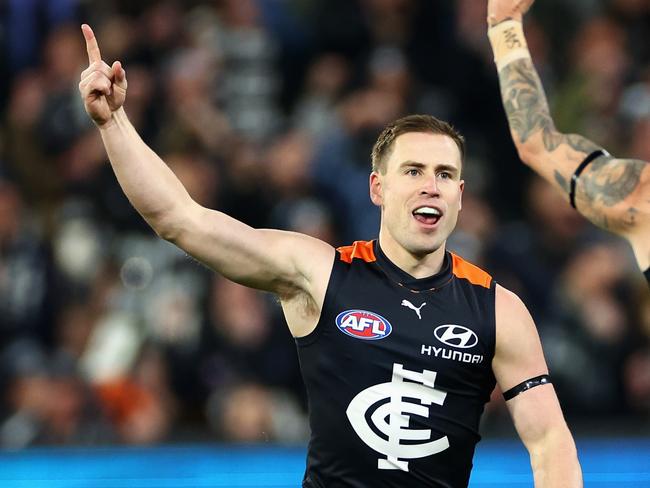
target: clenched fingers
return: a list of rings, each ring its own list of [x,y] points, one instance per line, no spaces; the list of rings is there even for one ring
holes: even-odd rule
[[[109,97],[112,93],[112,87],[113,83],[112,80],[103,73],[99,71],[94,71],[82,80],[79,84],[79,90],[84,98],[88,97],[92,93],[100,93]]]
[[[90,75],[95,72],[101,73],[110,79],[113,79],[113,74],[114,76],[113,70],[109,65],[102,61],[97,61],[90,64],[88,68],[82,72],[80,77],[82,81]]]
[[[522,16],[527,12],[534,2],[534,0],[488,0],[488,22],[490,25],[494,25],[506,19],[516,19],[521,20]]]

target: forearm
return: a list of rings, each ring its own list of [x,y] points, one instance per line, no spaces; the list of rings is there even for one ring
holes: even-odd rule
[[[493,49],[497,66],[502,100],[513,140],[523,161],[545,177],[561,186],[564,190],[568,191],[568,182],[574,170],[586,155],[600,148],[596,144],[579,135],[561,133],[556,129],[539,75],[531,59],[520,22],[509,21],[490,28],[490,39]]]
[[[560,431],[547,433],[544,439],[533,447],[529,448],[532,469],[534,474],[535,488],[581,488],[583,484],[581,468],[578,459],[574,441],[567,428]]]
[[[520,22],[514,21],[505,21],[490,28],[490,39],[495,55],[503,104],[508,120],[512,137],[522,160],[545,179],[560,189],[564,197],[568,199],[571,178],[580,164],[587,156],[601,147],[584,137],[576,134],[563,134],[555,128],[540,79],[531,59]],[[631,159],[617,159],[607,155],[596,159],[583,171],[576,185],[576,203],[581,213],[591,221],[604,229],[628,236],[638,231],[642,213],[646,213],[647,199],[642,176],[648,163]]]
[[[175,231],[175,217],[184,206],[192,204],[192,200],[182,184],[160,157],[144,143],[130,122],[122,107],[121,108],[113,114],[113,120],[100,129],[101,136],[118,182],[131,203],[153,229],[164,238],[172,238]]]
[[[499,71],[499,80],[501,91],[501,96],[513,140],[518,149],[525,155],[532,157],[541,153],[552,153],[564,144],[582,154],[587,154],[598,148],[596,144],[581,136],[573,134],[563,134],[557,130],[551,116],[547,100],[538,73],[530,59],[521,59],[512,62]]]

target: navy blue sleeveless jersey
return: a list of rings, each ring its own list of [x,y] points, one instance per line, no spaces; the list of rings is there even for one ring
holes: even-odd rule
[[[416,280],[387,259],[376,242],[358,242],[337,251],[319,322],[312,333],[296,340],[301,368],[308,395],[311,435],[303,487],[349,488],[464,487],[468,485],[475,445],[479,440],[479,420],[496,382],[491,367],[495,346],[495,284],[487,273],[447,251],[441,273],[427,278]]]

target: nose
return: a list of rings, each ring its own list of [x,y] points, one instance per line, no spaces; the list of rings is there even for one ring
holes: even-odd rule
[[[422,186],[420,190],[420,195],[435,196],[439,196],[439,193],[437,185],[437,181],[435,175],[431,175],[433,176],[428,176],[424,178]]]

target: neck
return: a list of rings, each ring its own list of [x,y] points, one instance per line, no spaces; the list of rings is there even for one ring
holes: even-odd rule
[[[424,278],[437,274],[441,269],[444,261],[445,251],[445,242],[436,250],[426,253],[414,253],[406,249],[394,240],[389,233],[381,229],[379,237],[379,244],[382,250],[388,259],[405,272],[417,279]]]

